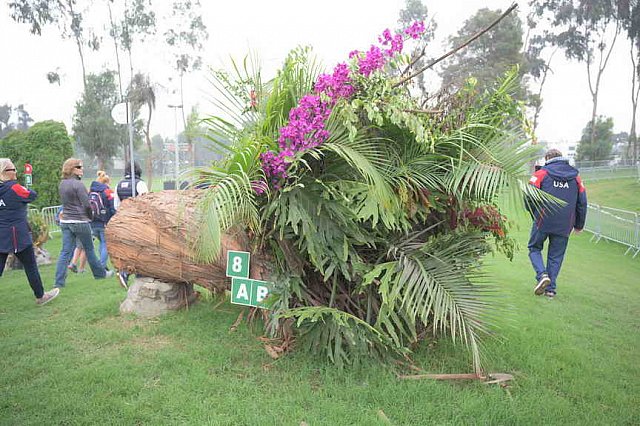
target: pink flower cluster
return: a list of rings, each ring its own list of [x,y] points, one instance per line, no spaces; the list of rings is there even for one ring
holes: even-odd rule
[[[266,152],[261,155],[264,173],[276,184],[278,180],[287,177],[286,170],[295,154],[320,145],[328,138],[329,133],[325,128],[325,124],[331,113],[332,108],[339,99],[351,97],[356,91],[350,79],[348,65],[340,62],[334,69],[333,74],[321,74],[314,86],[314,94],[308,94],[301,98],[297,106],[290,110],[288,124],[280,129],[280,135],[278,142],[280,150],[278,153]],[[322,94],[326,95],[328,100],[323,99]]]
[[[340,63],[334,69],[332,74],[321,74],[314,86],[314,94],[308,94],[301,98],[297,106],[289,111],[289,123],[280,129],[280,136],[278,140],[280,151],[276,153],[269,151],[260,155],[265,174],[274,184],[277,189],[279,179],[287,178],[287,169],[296,153],[319,146],[329,137],[329,133],[326,129],[325,125],[335,104],[341,99],[350,99],[356,92],[347,63]],[[387,28],[378,39],[382,46],[389,47],[383,50],[379,47],[372,45],[367,52],[352,51],[349,55],[350,59],[356,58],[358,73],[366,77],[370,76],[374,71],[382,69],[390,58],[402,52],[405,34],[414,39],[419,37],[425,31],[424,22],[414,22],[411,26],[405,29],[403,33],[392,34]]]
[[[323,93],[329,97],[332,101],[337,102],[338,99],[351,97],[355,92],[355,87],[351,84],[348,65],[345,63],[339,63],[334,69],[333,74],[321,74],[314,86],[314,92],[319,94]]]
[[[405,29],[404,32],[406,34],[413,39],[418,39],[425,31],[425,25],[423,21],[415,21],[412,25]]]

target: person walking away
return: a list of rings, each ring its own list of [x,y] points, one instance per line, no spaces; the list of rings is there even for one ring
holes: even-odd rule
[[[131,182],[131,163],[127,163],[125,167],[125,176],[117,185],[114,197],[114,206],[117,211],[121,202],[128,198],[147,193],[149,190],[145,182],[141,178],[141,168],[137,160],[134,163],[134,174],[136,187],[134,192],[132,191]]]
[[[544,203],[536,207],[531,201],[526,204],[534,220],[528,244],[529,256],[531,263],[536,274],[536,284],[533,292],[538,295],[544,294],[551,299],[556,295],[556,283],[568,244],[569,236],[572,230],[576,233],[581,232],[585,225],[587,210],[587,200],[586,191],[578,172],[557,149],[550,149],[545,155],[545,165],[535,172],[529,182],[533,186],[563,201],[565,205],[559,205],[555,203]],[[549,240],[546,266],[543,260],[542,251],[547,240]]]
[[[131,162],[127,163],[125,167],[125,177],[117,184],[114,200],[114,204],[116,211],[119,207],[121,202],[128,198],[134,197],[149,192],[147,185],[141,178],[141,168],[138,162],[134,161],[133,173],[135,180],[135,191],[132,187],[131,182],[132,171],[131,170]],[[129,275],[127,271],[119,271],[118,276],[118,280],[123,288],[128,289],[128,279]]]
[[[6,262],[9,253],[13,253],[22,263],[30,286],[36,299],[37,304],[44,305],[59,295],[59,289],[55,288],[45,293],[35,257],[32,238],[27,218],[28,204],[36,199],[37,193],[20,185],[17,181],[17,174],[16,167],[9,158],[0,158],[0,276],[2,276]]]
[[[56,265],[55,287],[61,288],[65,286],[68,265],[73,254],[76,238],[80,240],[85,250],[88,262],[92,271],[94,278],[99,279],[112,276],[113,272],[105,270],[95,253],[91,235],[91,210],[88,193],[81,181],[83,174],[83,166],[81,160],[74,158],[68,158],[62,166],[62,180],[59,187],[59,192],[63,207],[63,216],[60,221],[60,226],[62,233],[62,249]]]
[[[109,186],[110,178],[104,171],[98,171],[96,180],[91,183],[89,197],[99,208],[100,212],[96,215],[91,223],[92,233],[94,237],[98,239],[99,243],[100,262],[105,269],[107,269],[108,254],[105,236],[105,227],[111,217],[115,214],[114,199],[114,194]]]

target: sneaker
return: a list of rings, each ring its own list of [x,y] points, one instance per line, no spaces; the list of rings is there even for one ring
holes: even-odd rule
[[[544,295],[548,298],[551,299],[553,299],[556,295],[556,293],[552,291],[545,291]]]
[[[78,271],[77,266],[74,264],[69,264],[67,268],[72,272],[77,273]]]
[[[117,275],[118,280],[121,286],[126,290],[128,290],[128,274],[125,272],[119,272]]]
[[[551,280],[550,279],[546,273],[543,273],[540,278],[537,284],[534,288],[534,291],[535,295],[542,295],[545,291],[546,287],[550,284]]]
[[[39,298],[36,299],[36,303],[39,305],[43,305],[47,303],[52,300],[59,295],[60,290],[61,289],[56,287],[49,291],[44,293],[43,297]]]
[[[114,274],[114,272],[110,270],[107,269],[105,273],[105,278],[109,278],[113,276]]]

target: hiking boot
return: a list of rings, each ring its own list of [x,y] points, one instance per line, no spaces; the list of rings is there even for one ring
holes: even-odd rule
[[[121,286],[126,290],[128,290],[128,274],[125,272],[119,272],[117,275],[118,280]]]
[[[551,281],[548,275],[549,274],[543,273],[540,278],[537,284],[534,288],[534,291],[535,295],[542,295],[545,291],[546,287],[550,284]]]
[[[43,305],[47,303],[52,300],[59,295],[60,290],[61,289],[56,287],[49,291],[44,293],[43,297],[39,298],[36,299],[36,303],[39,305]]]
[[[75,264],[71,264],[66,267],[72,272],[75,273],[79,272],[78,271],[77,266]]]
[[[544,295],[548,298],[551,299],[553,299],[556,295],[556,293],[552,291],[545,291]]]

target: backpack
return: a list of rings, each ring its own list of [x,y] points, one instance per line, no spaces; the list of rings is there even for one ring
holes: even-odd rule
[[[109,218],[107,209],[104,204],[102,196],[99,192],[90,192],[89,196],[89,200],[91,211],[92,217],[92,221],[107,222]]]

